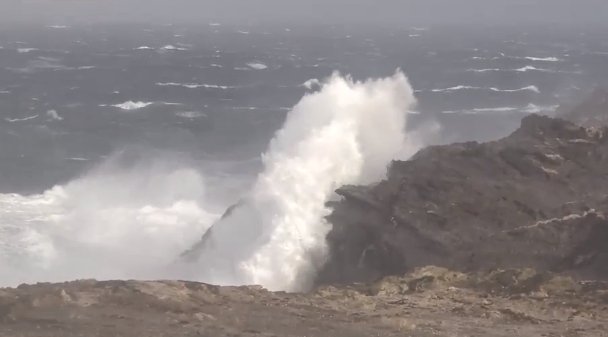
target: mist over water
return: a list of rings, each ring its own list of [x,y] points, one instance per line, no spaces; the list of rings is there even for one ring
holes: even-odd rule
[[[416,101],[405,74],[398,72],[389,78],[360,82],[335,74],[324,83],[318,91],[307,94],[289,113],[283,126],[276,134],[262,158],[263,169],[233,212],[214,226],[210,243],[204,247],[199,261],[192,263],[176,263],[180,253],[192,246],[224,210],[210,202],[213,198],[206,191],[205,177],[200,169],[169,160],[148,160],[122,165],[120,154],[110,158],[102,165],[80,178],[37,195],[0,194],[0,208],[4,221],[0,228],[0,284],[11,285],[23,282],[54,281],[82,278],[183,278],[221,284],[260,284],[272,290],[302,290],[308,287],[326,257],[325,237],[330,227],[323,218],[331,212],[325,205],[334,195],[334,190],[345,184],[369,183],[383,179],[391,159],[406,157],[419,147],[418,138],[405,135],[407,114]]]

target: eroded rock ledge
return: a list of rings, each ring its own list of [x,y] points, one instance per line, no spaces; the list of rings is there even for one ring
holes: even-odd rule
[[[354,337],[383,336],[445,336],[490,337],[519,335],[524,336],[604,336],[608,323],[608,284],[601,282],[580,282],[568,277],[526,269],[496,270],[491,272],[466,274],[437,267],[424,267],[404,276],[388,277],[374,283],[322,287],[308,294],[271,293],[259,287],[221,287],[192,282],[174,281],[143,282],[133,281],[116,281],[100,282],[88,280],[57,284],[41,284],[0,290],[0,336],[130,336],[310,336]]]

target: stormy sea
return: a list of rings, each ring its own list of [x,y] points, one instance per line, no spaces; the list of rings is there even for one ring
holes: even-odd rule
[[[13,286],[24,282],[61,281],[86,278],[107,279],[186,279],[222,284],[261,284],[273,290],[305,290],[326,256],[328,202],[336,198],[334,190],[343,185],[381,181],[392,159],[407,159],[423,146],[461,141],[483,141],[506,136],[518,126],[522,116],[533,113],[552,115],[558,105],[571,102],[608,77],[608,43],[602,31],[591,28],[566,28],[434,26],[386,29],[344,26],[227,25],[212,22],[198,25],[153,25],[9,26],[0,28],[0,286]],[[238,206],[224,216],[214,230],[214,243],[205,247],[196,262],[180,259],[233,204]]]

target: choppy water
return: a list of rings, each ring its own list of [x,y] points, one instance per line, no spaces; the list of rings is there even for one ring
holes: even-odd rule
[[[377,128],[391,118],[373,109],[401,106],[408,122],[403,146],[411,150],[424,144],[462,140],[482,140],[503,136],[515,128],[524,113],[550,113],[555,106],[608,79],[608,45],[602,31],[522,28],[412,27],[408,29],[384,29],[333,27],[204,26],[3,27],[0,31],[0,262],[11,266],[0,284],[38,279],[40,270],[57,278],[93,275],[97,277],[121,277],[126,269],[138,277],[155,277],[152,266],[165,265],[197,239],[225,208],[245,195],[255,195],[263,177],[283,177],[293,188],[283,193],[310,193],[310,185],[293,185],[300,179],[319,179],[332,172],[322,191],[343,183],[361,182],[356,164],[351,173],[320,170],[319,177],[295,176],[292,160],[310,165],[310,161],[340,170],[331,160],[298,147],[318,140],[320,153],[353,137],[354,148],[372,146],[357,134],[387,136]],[[378,98],[366,97],[355,107],[348,105],[358,100],[357,84],[332,96],[332,85],[323,83],[335,70],[357,79],[380,78],[392,75],[398,67],[407,73],[418,103],[415,107],[385,102],[409,94],[369,83],[368,90],[388,90]],[[301,210],[267,201],[252,204],[262,223],[273,223],[271,212],[281,212],[283,219],[271,227],[286,231],[295,220],[303,227],[320,220],[328,193],[308,199],[283,197],[298,204],[312,202]],[[373,145],[374,151],[338,151],[349,156],[332,160],[374,161],[384,166],[388,156]],[[364,121],[370,128],[344,127],[331,144],[317,139],[319,130],[335,130],[328,122],[354,124]],[[288,124],[276,139],[287,147],[276,153],[267,145],[288,115],[295,115],[303,127],[298,131]],[[319,91],[325,104],[313,104],[298,113],[289,111],[305,94]],[[289,288],[272,280],[273,275],[288,280],[287,272],[242,278],[243,282],[260,280],[277,288]],[[296,238],[304,243],[273,251],[298,251],[296,260],[307,254],[302,247],[314,247],[310,237]],[[361,119],[342,119],[334,103],[355,110],[364,107]],[[289,218],[308,209],[315,219]],[[252,247],[268,252],[268,242],[256,240]],[[264,152],[275,160],[263,161],[259,155]],[[271,174],[273,167],[292,168]],[[258,256],[257,265],[269,264]],[[298,237],[283,233],[281,239]],[[61,256],[78,251],[80,256]]]

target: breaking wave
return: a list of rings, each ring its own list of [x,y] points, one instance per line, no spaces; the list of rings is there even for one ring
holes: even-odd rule
[[[416,147],[404,134],[407,113],[415,101],[412,90],[404,74],[399,72],[391,78],[361,82],[335,75],[322,85],[320,91],[307,95],[291,110],[283,127],[276,135],[263,157],[264,170],[258,177],[252,189],[230,213],[214,226],[207,241],[198,254],[198,261],[193,268],[200,273],[197,277],[206,282],[225,284],[261,284],[273,290],[302,290],[309,286],[317,270],[323,263],[326,251],[325,237],[331,227],[324,219],[330,211],[326,205],[338,187],[346,184],[369,183],[385,177],[387,165],[407,148]]]
[[[23,282],[59,281],[83,278],[114,279],[169,277],[160,271],[160,266],[169,264],[184,247],[193,243],[197,237],[215,217],[208,204],[202,207],[205,197],[205,184],[201,173],[185,165],[178,165],[172,160],[143,160],[137,157],[135,165],[129,161],[136,160],[120,152],[108,159],[104,164],[80,178],[37,195],[0,194],[0,285],[16,285]]]
[[[309,286],[326,255],[325,237],[330,227],[324,219],[330,211],[326,204],[334,195],[334,190],[344,184],[370,183],[383,178],[391,159],[407,157],[420,147],[417,136],[406,136],[405,131],[407,114],[416,100],[405,74],[398,72],[389,78],[360,82],[336,74],[322,83],[319,91],[308,94],[289,112],[284,125],[277,133],[263,156],[263,169],[232,214],[215,223],[225,206],[211,203],[205,177],[199,170],[170,158],[145,159],[157,156],[140,155],[133,158],[120,154],[113,156],[85,176],[37,195],[0,194],[0,284],[13,285],[23,282],[57,281],[81,278],[112,279],[184,278],[221,284],[260,284],[270,289],[301,290]],[[194,245],[214,222],[211,244],[204,247],[196,263],[176,262],[181,253]],[[124,107],[143,106],[133,102]],[[184,117],[199,117],[185,112]]]

